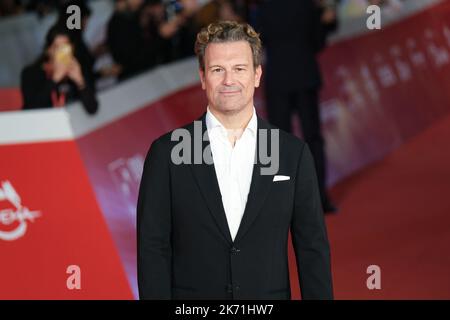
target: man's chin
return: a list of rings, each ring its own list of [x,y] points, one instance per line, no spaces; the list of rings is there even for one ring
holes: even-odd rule
[[[218,111],[225,113],[234,113],[239,112],[245,109],[245,106],[242,105],[242,101],[235,100],[237,101],[227,101],[219,103],[217,106]]]
[[[240,106],[225,106],[220,108],[219,111],[224,114],[234,114],[238,113],[244,109]]]

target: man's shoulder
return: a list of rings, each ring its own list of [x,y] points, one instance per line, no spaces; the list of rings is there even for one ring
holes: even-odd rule
[[[302,139],[294,135],[283,130],[272,124],[271,124],[265,120],[260,118],[259,120],[261,124],[260,128],[272,130],[278,130],[279,134],[280,146],[281,144],[284,148],[294,151],[292,150],[297,150],[297,149],[301,151],[306,144]]]
[[[165,133],[160,136],[153,141],[150,147],[149,151],[151,150],[160,152],[169,150],[177,143],[179,142],[180,136],[183,136],[185,134],[191,135],[194,134],[194,126],[196,125],[201,127],[201,118],[193,121],[183,126],[176,128]]]

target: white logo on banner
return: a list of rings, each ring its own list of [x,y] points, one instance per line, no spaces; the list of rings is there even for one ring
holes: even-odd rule
[[[139,185],[142,174],[145,158],[140,154],[136,154],[129,158],[120,158],[115,160],[108,164],[108,170],[116,187],[121,193],[129,215],[129,216],[134,226],[136,222],[135,214],[136,210],[136,201],[139,189]]]
[[[8,201],[11,207],[0,210],[0,240],[11,241],[15,240],[21,237],[26,233],[28,221],[34,222],[35,218],[40,216],[40,211],[31,211],[21,203],[21,199],[12,185],[9,181],[2,181],[0,187],[0,202],[4,201]],[[7,231],[6,232],[4,226],[7,227],[18,221],[18,226],[14,229]]]

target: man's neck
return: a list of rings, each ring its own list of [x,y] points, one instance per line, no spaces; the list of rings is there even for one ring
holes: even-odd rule
[[[246,107],[245,109],[238,112],[231,112],[227,113],[219,112],[210,107],[209,106],[209,110],[224,127],[228,130],[242,130],[246,128],[253,115],[253,105],[250,107]]]
[[[228,133],[228,139],[234,148],[236,142],[242,135],[244,131],[251,119],[253,115],[253,104],[251,107],[247,107],[243,110],[239,112],[228,113],[224,113],[218,112],[209,106],[209,110],[224,127]]]

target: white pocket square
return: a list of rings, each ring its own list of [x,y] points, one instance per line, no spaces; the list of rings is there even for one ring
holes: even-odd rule
[[[275,175],[273,179],[273,182],[282,181],[290,180],[290,177],[289,176],[281,175]]]

